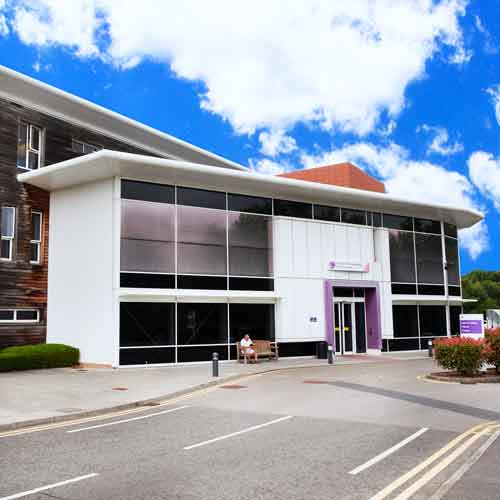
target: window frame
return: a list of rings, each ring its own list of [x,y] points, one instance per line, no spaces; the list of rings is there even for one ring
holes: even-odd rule
[[[72,151],[79,154],[85,155],[100,151],[100,150],[104,149],[102,146],[90,143],[79,139],[75,139],[73,136],[72,141]],[[81,145],[81,151],[77,151],[75,148],[75,144]],[[91,151],[85,151],[86,146],[87,147],[91,149]]]
[[[40,126],[36,125],[32,123],[21,121],[19,125],[21,127],[26,127],[26,136],[25,151],[24,166],[17,165],[17,167],[23,170],[33,171],[38,170],[43,167],[43,148],[45,132],[45,129]],[[29,168],[29,157],[30,153],[38,155],[37,168]],[[38,149],[32,145],[33,130],[38,130]]]
[[[9,241],[9,257],[0,257],[0,260],[5,261],[13,261],[13,249],[16,232],[16,207],[8,205],[1,207],[0,212],[0,242],[5,241]],[[9,208],[13,210],[12,236],[4,235],[2,232],[2,214],[4,209],[9,209]]]
[[[12,311],[13,313],[13,319],[11,320],[0,320],[0,324],[9,323],[39,323],[40,321],[40,310],[38,309],[24,308],[9,309],[5,308],[1,308],[2,311]],[[32,320],[21,320],[17,319],[18,312],[20,312],[21,311],[25,311],[36,312],[36,319]]]
[[[32,232],[32,238],[30,241],[30,263],[36,265],[41,264],[42,260],[42,251],[43,229],[43,212],[39,210],[32,210],[31,212],[32,220],[31,218]],[[33,220],[33,215],[38,215],[40,219],[39,220],[39,239],[34,238],[34,234],[33,229],[34,229]],[[31,260],[31,247],[36,246],[37,250],[37,254],[38,260]]]

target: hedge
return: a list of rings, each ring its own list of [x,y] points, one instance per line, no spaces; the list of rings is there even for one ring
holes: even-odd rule
[[[79,359],[79,349],[62,344],[38,344],[36,345],[14,346],[5,348],[0,350],[0,372],[19,370],[37,369],[63,367],[72,366],[78,363]]]
[[[500,328],[486,330],[485,335],[487,346],[485,352],[485,357],[487,362],[495,366],[496,372],[498,374],[500,374]]]
[[[440,339],[435,341],[435,357],[438,364],[444,368],[449,370],[453,370],[457,372],[461,375],[472,376],[476,374],[484,360],[484,356],[486,345],[485,341],[466,338],[459,338]]]

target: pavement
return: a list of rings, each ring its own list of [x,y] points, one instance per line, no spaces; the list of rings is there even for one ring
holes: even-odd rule
[[[212,376],[212,363],[179,365],[166,367],[126,368],[115,369],[107,368],[90,368],[80,369],[68,368],[0,373],[0,431],[16,426],[18,427],[91,415],[176,396],[205,386],[272,369],[281,369],[320,366],[326,364],[326,360],[319,360],[312,358],[290,359],[282,358],[276,362],[263,361],[256,365],[232,362],[220,363],[220,377],[216,379]],[[336,365],[381,362],[382,356],[346,356],[336,359]],[[403,359],[407,357],[421,357],[420,352],[390,357],[396,359]]]
[[[431,382],[420,377],[436,367],[431,360],[390,356],[360,361],[353,359],[331,366],[312,360],[290,360],[290,369],[309,363],[306,368],[283,370],[265,373],[242,372],[239,380],[195,391],[148,408],[141,407],[102,416],[0,433],[0,500],[19,498],[73,500],[173,499],[256,500],[366,499],[497,500],[500,489],[500,401],[498,384],[463,385]],[[255,368],[226,366],[225,370],[251,370]],[[133,371],[117,370],[127,377],[133,377]],[[189,367],[194,372],[208,367]]]

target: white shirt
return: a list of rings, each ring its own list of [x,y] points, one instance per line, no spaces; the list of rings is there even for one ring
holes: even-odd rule
[[[245,340],[245,338],[242,338],[240,342],[241,347],[246,348],[250,347],[252,344],[253,343],[251,339]]]

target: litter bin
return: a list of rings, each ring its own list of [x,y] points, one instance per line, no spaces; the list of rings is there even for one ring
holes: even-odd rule
[[[317,343],[316,348],[316,357],[319,359],[327,359],[328,346],[327,342],[323,341],[321,341]]]

